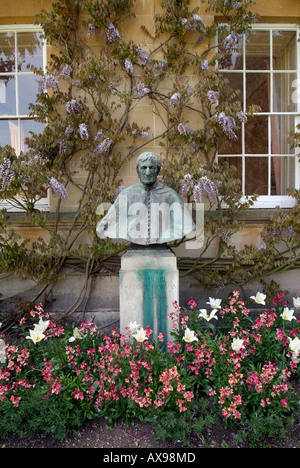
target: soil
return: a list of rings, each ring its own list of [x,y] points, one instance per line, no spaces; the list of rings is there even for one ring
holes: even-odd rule
[[[191,437],[190,444],[183,446],[180,441],[176,442],[169,440],[162,441],[157,438],[154,428],[151,424],[136,421],[135,425],[128,427],[123,424],[119,424],[111,430],[104,419],[98,419],[87,422],[75,435],[69,437],[65,440],[55,441],[47,435],[43,435],[33,438],[21,438],[16,435],[11,435],[4,439],[0,439],[0,448],[89,448],[112,449],[129,449],[123,453],[140,452],[136,449],[153,449],[162,448],[175,450],[185,448],[193,449],[210,448],[252,448],[236,444],[233,437],[233,433],[229,429],[217,427],[202,436],[195,435]],[[266,440],[261,448],[300,448],[300,426],[298,425],[290,435],[284,439],[279,440],[277,439]]]

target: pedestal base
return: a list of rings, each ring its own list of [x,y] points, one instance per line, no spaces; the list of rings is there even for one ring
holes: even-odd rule
[[[153,338],[155,341],[160,333],[165,334],[167,340],[170,340],[171,321],[168,315],[174,310],[172,305],[174,301],[179,302],[179,273],[177,267],[177,260],[175,254],[170,250],[156,250],[146,249],[144,250],[129,250],[123,255],[121,260],[120,281],[120,329],[121,333],[125,333],[125,327],[128,327],[129,323],[135,321],[145,329],[148,324],[153,332]]]

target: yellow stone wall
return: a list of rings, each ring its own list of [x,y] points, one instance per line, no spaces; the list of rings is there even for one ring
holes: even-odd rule
[[[42,9],[48,10],[51,6],[52,0],[0,0],[0,24],[29,24],[33,23],[35,15]],[[257,0],[255,8],[253,10],[261,16],[260,21],[264,23],[300,23],[300,0],[274,0],[270,1],[262,0]],[[154,15],[160,11],[160,0],[137,0],[135,9],[136,17],[131,19],[126,22],[126,29],[120,29],[122,34],[129,39],[131,38],[143,45],[147,49],[147,41],[149,41],[141,29],[141,25],[145,25],[150,31],[153,27],[153,21]],[[154,113],[149,100],[143,99],[135,111],[134,118],[139,124],[150,127],[150,138],[163,130],[162,122]],[[253,222],[241,233],[236,241],[238,245],[245,243],[250,243],[259,244],[259,234],[261,227],[261,221]],[[133,158],[124,168],[121,173],[125,186],[131,185],[137,181],[137,177],[135,167],[135,161]],[[67,212],[76,209],[79,194],[74,187],[69,193],[69,200],[62,203],[62,209]],[[212,20],[205,12],[206,6],[202,4],[199,0],[191,0],[191,8],[201,6],[200,14],[206,24]],[[155,144],[147,146],[146,149],[160,154],[161,150],[156,139]],[[50,198],[50,211],[55,211],[56,199]],[[30,232],[30,228],[26,228],[26,236],[36,238],[35,234]],[[85,174],[78,174],[77,178],[77,182],[81,183]],[[20,230],[25,234],[24,230],[20,225]],[[52,51],[48,49],[48,55]],[[193,79],[191,75],[191,85]]]

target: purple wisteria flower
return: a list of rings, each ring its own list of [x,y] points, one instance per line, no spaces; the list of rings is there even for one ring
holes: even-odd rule
[[[5,158],[4,157],[2,165],[1,163],[0,166],[0,192],[8,189],[13,179],[15,174],[11,169],[11,162],[9,159]]]
[[[207,97],[211,104],[218,105],[219,101],[219,92],[211,90],[210,89],[207,93]]]
[[[240,112],[237,112],[236,116],[239,121],[245,123],[247,123],[247,115],[242,111],[238,111]]]
[[[180,189],[183,195],[188,196],[192,194],[193,193],[194,185],[194,181],[192,176],[190,175],[192,174],[186,174],[183,179],[181,179],[179,183]]]
[[[89,39],[94,35],[96,30],[95,25],[94,26],[91,22],[90,24],[89,22],[87,30],[87,35]]]
[[[180,123],[177,128],[179,133],[182,135],[188,135],[194,133],[194,130],[190,127],[186,125],[185,125],[182,123]]]
[[[192,22],[196,24],[197,25],[202,26],[200,27],[205,28],[205,24],[200,16],[196,14],[193,14],[192,18]]]
[[[68,147],[65,141],[60,141],[59,146],[59,154],[61,155],[66,154],[66,153],[68,149]]]
[[[125,68],[127,73],[131,75],[133,72],[133,66],[132,62],[128,59],[126,59],[125,62]]]
[[[38,89],[40,93],[47,91],[48,89],[52,89],[58,91],[59,91],[60,87],[60,84],[57,78],[53,75],[45,76],[45,77],[39,81],[38,85]]]
[[[68,198],[68,194],[66,189],[63,184],[60,183],[56,178],[52,177],[49,180],[49,185],[51,189],[52,193],[62,200],[66,199]]]
[[[103,132],[102,130],[98,130],[95,137],[95,142],[102,139],[103,137]]]
[[[229,50],[237,46],[238,45],[240,41],[242,36],[240,34],[234,33],[230,33],[224,40],[224,47]]]
[[[140,138],[145,140],[149,138],[149,133],[145,131],[142,131],[140,134]]]
[[[218,194],[218,187],[216,183],[208,178],[207,176],[202,176],[199,180],[194,186],[193,191],[193,196],[196,203],[201,203],[203,199],[203,197],[207,196],[215,198]]]
[[[72,68],[71,65],[67,64],[66,63],[63,67],[62,74],[63,77],[68,78],[70,77],[72,72]]]
[[[106,25],[105,37],[107,42],[112,43],[122,38],[117,28],[111,23],[110,23]]]
[[[171,107],[175,108],[179,106],[181,101],[181,93],[177,92],[173,94],[170,99],[170,103]]]
[[[138,47],[137,49],[137,53],[139,56],[141,63],[145,65],[149,60],[149,58],[148,54],[144,51],[143,52],[142,48]]]
[[[215,118],[220,126],[221,125],[223,132],[231,139],[237,139],[237,135],[235,134],[233,130],[235,130],[237,127],[235,119],[231,116],[227,116],[224,112],[219,113],[221,114],[216,114]]]
[[[140,98],[144,97],[146,95],[150,92],[150,89],[146,87],[144,83],[139,83],[136,88],[137,93],[137,97]]]
[[[102,142],[98,144],[94,151],[95,154],[99,155],[107,152],[111,146],[113,142],[111,139],[107,138],[106,139],[102,141]]]
[[[81,111],[82,109],[82,104],[77,101],[74,99],[73,99],[66,103],[66,109],[68,113],[77,113]]]
[[[207,59],[204,59],[201,63],[201,69],[205,71],[208,70],[209,62]]]
[[[89,137],[88,127],[85,123],[81,123],[79,126],[79,130],[80,136],[82,140],[87,140]]]
[[[74,131],[74,127],[71,125],[70,124],[67,128],[66,127],[65,134],[67,137],[71,135]]]

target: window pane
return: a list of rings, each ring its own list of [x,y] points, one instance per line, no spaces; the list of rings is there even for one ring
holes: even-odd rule
[[[274,112],[297,112],[297,99],[294,99],[295,93],[295,85],[297,76],[296,73],[274,73],[273,78],[274,82],[273,91],[274,95],[273,100]]]
[[[296,59],[296,31],[273,31],[273,66],[274,70],[297,70]]]
[[[12,32],[5,33],[1,33],[0,36],[0,73],[11,73],[15,71],[15,34]]]
[[[246,35],[246,70],[270,70],[270,35],[269,31],[252,31]]]
[[[231,155],[242,154],[242,130],[240,129],[236,131],[233,132],[237,135],[237,139],[231,139],[227,138],[224,134],[222,137],[222,141],[220,142],[220,146],[218,152],[221,156],[222,154]]]
[[[294,116],[271,116],[271,150],[272,154],[295,154],[295,148],[291,147],[292,140],[289,135],[295,129],[295,125]]]
[[[268,116],[256,116],[252,118],[249,118],[247,123],[245,125],[245,150],[246,154],[268,154]]]
[[[35,103],[36,100],[36,96],[38,92],[38,80],[37,76],[33,75],[19,75],[18,79],[19,89],[19,111],[20,115],[28,115],[30,111],[29,106],[30,103]]]
[[[32,132],[36,134],[41,134],[45,128],[45,124],[37,122],[31,119],[21,120],[21,133],[23,137],[23,142],[21,145],[21,151],[24,151],[23,152],[28,150],[28,148],[24,141],[25,138],[29,138],[31,137],[31,133],[29,132]]]
[[[256,105],[260,107],[261,112],[270,112],[270,75],[265,73],[247,73],[246,78],[246,103],[247,107],[251,105]]]
[[[4,146],[8,145],[14,148],[17,154],[19,154],[19,150],[18,135],[19,135],[18,128],[18,121],[16,120],[0,120],[0,146],[4,147]]]
[[[244,104],[243,93],[243,74],[241,73],[232,73],[228,72],[224,73],[223,72],[223,76],[226,81],[227,81],[228,85],[236,95],[234,98],[235,101],[240,101],[241,103],[241,108],[243,109]]]
[[[219,159],[222,162],[227,162],[231,167],[235,167],[236,171],[236,175],[235,173],[236,178],[240,179],[240,180],[242,184],[242,175],[243,161],[241,157],[223,157]]]
[[[268,195],[268,157],[245,157],[245,195],[252,195],[255,193],[259,195]]]
[[[16,97],[15,80],[15,76],[1,76],[0,79],[0,115],[16,115]]]
[[[273,157],[271,167],[271,195],[287,195],[287,188],[295,187],[296,157]]]
[[[23,72],[30,71],[29,65],[32,65],[38,68],[43,68],[43,52],[42,41],[40,32],[25,32],[23,33],[18,33],[17,37],[18,49],[18,71]]]

